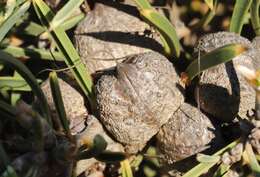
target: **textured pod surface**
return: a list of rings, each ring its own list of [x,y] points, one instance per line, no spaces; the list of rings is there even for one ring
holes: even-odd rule
[[[94,10],[88,13],[85,18],[78,26],[75,32],[75,44],[83,61],[87,66],[91,73],[93,73],[98,70],[102,70],[116,65],[116,58],[121,58],[129,55],[142,53],[150,50],[163,51],[161,46],[154,38],[159,39],[158,34],[148,34],[153,32],[152,31],[149,26],[138,18],[138,12],[135,7],[114,2],[105,1],[104,4],[96,3]]]
[[[88,112],[84,104],[84,99],[82,95],[67,83],[61,79],[58,79],[59,85],[61,92],[64,105],[67,117],[69,119],[70,123],[70,127],[72,134],[75,134],[83,130],[85,126],[84,122],[88,114]],[[52,95],[50,86],[49,79],[43,83],[41,87],[46,97],[48,103],[50,107],[52,113],[52,117],[53,116],[59,117],[58,116],[55,105]]]
[[[154,52],[146,53],[129,57],[122,63],[118,64],[114,74],[103,75],[99,80],[97,84],[97,98],[100,115],[102,122],[112,135],[120,142],[126,145],[126,150],[129,152],[136,152],[142,149],[150,138],[157,133],[162,124],[167,122],[170,117],[177,109],[184,100],[183,96],[178,87],[178,75],[170,62],[163,56]]]
[[[192,106],[186,103],[184,103],[173,115],[168,122],[164,125],[162,127],[157,135],[157,146],[163,156],[165,161],[170,164],[188,157],[204,150],[205,150],[210,143],[212,139],[216,137],[214,133],[215,129],[209,119],[195,107]]]
[[[243,76],[238,73],[236,67],[238,65],[242,65],[252,69],[254,68],[254,61],[258,60],[257,56],[259,52],[253,46],[247,39],[240,36],[236,34],[227,32],[218,32],[220,33],[215,33],[204,36],[198,43],[197,50],[200,49],[200,52],[205,53],[209,52],[219,47],[229,44],[242,44],[250,48],[248,51],[236,57],[230,62],[223,64],[218,65],[207,70],[202,74],[200,80],[200,84],[196,87],[195,94],[196,99],[199,104],[204,111],[224,121],[230,121],[234,119],[237,114],[240,116],[245,117],[248,110],[254,108],[255,100],[255,93],[254,91],[245,80]]]

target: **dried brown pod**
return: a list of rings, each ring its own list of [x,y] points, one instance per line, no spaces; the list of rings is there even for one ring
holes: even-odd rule
[[[163,160],[170,164],[181,160],[191,156],[206,149],[210,146],[211,141],[215,138],[215,131],[216,131],[214,127],[206,115],[205,115],[196,108],[186,103],[184,103],[171,117],[169,121],[164,125],[162,127],[156,137],[157,139],[157,146],[160,152],[163,156]]]
[[[118,64],[114,73],[103,75],[99,80],[96,87],[97,93],[97,99],[100,116],[101,121],[110,133],[120,142],[126,146],[126,151],[134,153],[142,149],[150,138],[158,132],[160,127],[167,122],[170,117],[178,108],[184,99],[182,94],[178,87],[178,75],[170,62],[163,56],[154,52],[147,52],[147,53],[136,55],[129,57],[122,63]]]
[[[201,38],[198,43],[197,47],[195,51],[200,51],[202,55],[211,51],[219,47],[229,44],[242,44],[248,47],[250,49],[248,51],[236,57],[230,62],[223,64],[218,65],[209,69],[202,73],[200,78],[200,82],[196,88],[195,95],[197,102],[204,111],[212,115],[221,120],[226,121],[230,121],[234,119],[237,115],[244,117],[247,115],[247,111],[254,108],[255,102],[255,93],[253,89],[248,85],[243,76],[238,73],[236,67],[238,65],[242,65],[252,69],[254,68],[253,60],[258,60],[257,56],[259,52],[253,46],[250,41],[242,37],[237,34],[228,32],[220,32],[207,35]]]
[[[84,97],[76,90],[67,83],[61,79],[59,77],[58,81],[64,105],[67,117],[70,122],[70,126],[71,132],[72,134],[76,134],[84,129],[84,126],[85,128],[84,122],[88,114],[88,112],[84,104]],[[48,79],[42,84],[41,89],[42,89],[44,93],[51,110],[52,116],[56,117],[55,121],[56,120],[59,120],[55,105],[53,99],[49,81],[49,79]]]
[[[91,73],[95,73],[96,71],[105,69],[116,65],[117,61],[123,61],[118,59],[129,55],[138,54],[152,50],[157,51],[163,51],[162,46],[156,41],[159,41],[159,37],[149,25],[140,20],[138,10],[133,6],[118,3],[110,1],[104,1],[101,3],[96,3],[94,10],[93,10],[87,14],[85,19],[77,26],[74,37],[76,47],[82,59],[86,64]]]

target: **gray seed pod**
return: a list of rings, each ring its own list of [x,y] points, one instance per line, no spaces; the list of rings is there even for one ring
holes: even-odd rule
[[[159,40],[159,36],[157,34],[153,35],[146,35],[146,32],[151,32],[150,26],[145,23],[138,18],[138,12],[136,8],[132,6],[106,1],[107,5],[96,3],[95,9],[87,14],[86,18],[79,24],[75,32],[75,44],[84,63],[85,62],[90,72],[94,73],[97,71],[112,67],[116,65],[116,59],[128,56],[129,55],[138,54],[152,50],[159,51],[163,51],[162,47],[154,38]]]
[[[142,149],[150,138],[158,132],[160,127],[167,122],[170,117],[177,109],[184,100],[183,96],[177,86],[178,76],[171,63],[163,56],[154,52],[146,53],[129,57],[122,63],[118,64],[114,75],[103,75],[97,83],[97,100],[99,108],[101,121],[113,136],[120,142],[126,145],[126,151],[134,153]]]
[[[79,132],[85,128],[84,122],[88,114],[88,112],[84,104],[84,99],[82,95],[67,83],[61,79],[58,79],[59,85],[61,92],[64,105],[67,117],[69,119],[70,123],[70,127],[72,134],[75,134]],[[41,87],[46,97],[48,103],[50,107],[52,114],[52,116],[58,116],[57,113],[55,105],[53,99],[50,86],[49,79],[47,79],[42,85]]]
[[[157,146],[160,152],[163,156],[164,161],[170,164],[175,162],[186,158],[204,150],[205,150],[213,138],[214,139],[216,137],[214,133],[215,129],[209,119],[195,107],[192,106],[186,103],[184,103],[172,116],[168,122],[164,125],[162,127],[156,137],[157,139]]]
[[[200,49],[200,52],[205,53],[209,52],[219,47],[229,44],[242,44],[249,47],[249,51],[246,52],[234,58],[232,62],[227,63],[218,65],[207,70],[202,74],[200,80],[200,84],[196,88],[195,95],[197,102],[204,111],[224,121],[230,121],[234,119],[237,114],[242,117],[246,117],[247,111],[255,107],[255,93],[253,89],[248,85],[243,76],[238,73],[236,67],[238,65],[242,65],[252,69],[254,68],[253,60],[257,60],[257,53],[259,53],[247,39],[240,36],[236,34],[228,32],[220,32],[211,34],[205,36],[200,39],[198,43],[197,50]]]

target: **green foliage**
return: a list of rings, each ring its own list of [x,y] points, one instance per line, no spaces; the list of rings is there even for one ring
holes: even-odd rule
[[[151,6],[147,0],[135,0],[136,3],[140,9],[140,11],[139,9],[141,15],[146,21],[152,25],[160,32],[162,41],[164,45],[164,49],[166,54],[170,56],[174,55],[177,57],[181,56],[180,55],[180,52],[181,46],[176,32],[174,28],[167,18],[164,16],[160,14]]]
[[[236,0],[236,2],[232,16],[231,21],[230,28],[230,32],[234,32],[240,34],[242,30],[242,28],[245,22],[246,16],[250,7],[252,0]]]
[[[81,62],[80,58],[76,50],[67,35],[62,27],[57,27],[49,31],[48,30],[51,24],[51,22],[54,17],[54,15],[50,8],[41,0],[34,0],[33,3],[35,11],[36,11],[38,16],[45,28],[47,30],[56,43],[57,46],[60,52],[64,55],[65,59],[65,62],[70,69],[71,67],[71,70],[73,74],[81,88],[88,98],[91,105],[92,109],[96,109],[95,101],[94,96],[92,92],[92,89],[93,85],[91,77],[87,70],[85,65]]]
[[[242,53],[247,50],[247,48],[239,44],[229,44],[231,45],[227,45],[214,50],[192,61],[190,65],[187,68],[185,72],[182,77],[183,81],[186,83],[188,83],[195,77],[203,71],[219,64],[227,62],[231,60]]]
[[[260,21],[259,12],[260,0],[253,0],[251,4],[250,10],[251,18],[251,22],[254,30],[257,36],[259,36],[260,34]]]

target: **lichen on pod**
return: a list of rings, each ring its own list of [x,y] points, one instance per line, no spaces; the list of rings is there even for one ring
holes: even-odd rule
[[[211,144],[213,139],[217,140],[220,136],[211,122],[206,115],[205,115],[196,108],[184,102],[178,110],[174,113],[166,124],[162,126],[159,132],[156,136],[157,140],[157,146],[161,155],[163,155],[163,161],[169,164],[176,162],[191,156],[208,148]]]
[[[136,55],[129,57],[122,63],[118,64],[114,73],[103,75],[98,81],[96,86],[98,107],[100,115],[100,119],[109,132],[120,142],[126,146],[126,151],[129,152],[134,153],[141,150],[146,144],[149,139],[158,132],[160,127],[167,122],[170,117],[178,108],[184,99],[182,94],[178,87],[178,76],[172,64],[163,56],[158,53],[152,52],[147,52],[147,53]]]
[[[94,9],[87,14],[85,19],[77,26],[74,37],[77,50],[78,50],[82,60],[86,65],[92,74],[97,71],[112,67],[116,65],[117,61],[123,61],[118,59],[130,55],[142,53],[153,50],[154,51],[163,51],[163,49],[159,42],[160,38],[158,34],[153,32],[150,26],[144,22],[139,17],[139,13],[136,7],[115,2],[109,1],[102,1],[95,4]]]
[[[253,61],[258,60],[257,56],[259,52],[251,43],[249,40],[234,33],[228,32],[217,32],[219,33],[214,33],[203,36],[198,42],[198,44],[195,50],[197,52],[201,52],[201,55],[210,52],[215,49],[229,44],[241,44],[249,48],[248,51],[236,57],[231,61],[226,63],[215,66],[203,72],[200,78],[200,82],[197,86],[195,90],[195,97],[197,102],[204,111],[223,121],[231,121],[238,115],[244,118],[247,114],[248,110],[254,108],[255,100],[255,93],[253,89],[247,84],[244,78],[237,72],[236,65],[242,65],[252,69],[254,66]]]

